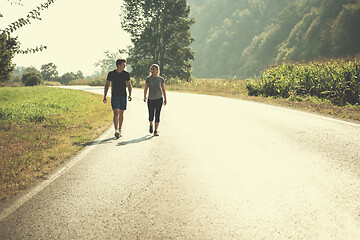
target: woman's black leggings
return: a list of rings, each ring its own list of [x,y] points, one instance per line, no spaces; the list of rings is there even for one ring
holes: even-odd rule
[[[155,122],[159,123],[160,121],[160,114],[163,102],[163,98],[159,98],[161,99],[149,100],[148,101],[148,102],[149,120],[150,121],[152,122],[154,119],[154,114],[155,116]]]

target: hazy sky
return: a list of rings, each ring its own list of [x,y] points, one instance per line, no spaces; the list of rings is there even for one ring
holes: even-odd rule
[[[13,33],[13,37],[17,36],[21,44],[21,49],[31,48],[45,44],[48,48],[42,52],[27,55],[17,54],[13,61],[19,66],[34,66],[40,70],[41,65],[52,62],[56,65],[60,76],[67,72],[76,72],[80,69],[85,75],[92,75],[96,69],[93,63],[105,58],[104,51],[109,50],[114,53],[117,49],[122,49],[131,44],[129,35],[121,29],[120,19],[119,15],[120,11],[121,0],[104,0],[100,1],[86,0],[56,0],[49,8],[42,11],[41,16],[42,20],[32,20],[32,24],[23,27]],[[45,0],[21,0],[22,6],[12,5],[6,0],[0,0],[0,12],[4,17],[0,18],[0,28],[4,28],[9,24],[22,17],[25,18],[28,12],[47,1]]]

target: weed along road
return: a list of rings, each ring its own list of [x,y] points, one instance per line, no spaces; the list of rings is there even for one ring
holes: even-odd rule
[[[227,239],[266,240],[296,239],[353,240],[360,239],[360,125],[331,119],[278,107],[251,102],[219,97],[168,92],[168,105],[163,108],[159,130],[160,136],[154,137],[148,133],[147,107],[143,100],[143,91],[134,89],[133,101],[129,103],[125,115],[122,138],[115,140],[112,128],[57,170],[45,180],[21,196],[2,205],[0,219],[0,239]],[[75,87],[84,89],[103,94],[103,88]]]

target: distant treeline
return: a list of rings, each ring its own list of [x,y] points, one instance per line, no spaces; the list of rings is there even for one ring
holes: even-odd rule
[[[269,66],[289,61],[308,61],[322,57],[328,58],[333,57],[351,56],[360,53],[360,0],[224,0],[220,1],[214,0],[188,0],[191,10],[191,14],[195,19],[195,23],[192,27],[192,36],[196,39],[192,46],[195,53],[195,59],[193,65],[193,76],[198,77],[234,77],[238,78],[251,77]]]

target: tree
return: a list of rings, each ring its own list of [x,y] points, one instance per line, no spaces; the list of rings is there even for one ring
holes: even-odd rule
[[[103,59],[95,63],[95,67],[100,67],[101,71],[101,75],[104,75],[113,70],[116,68],[116,64],[115,63],[117,59],[122,58],[123,55],[127,53],[127,50],[124,49],[118,50],[117,51],[112,53],[109,51],[108,50],[104,52],[106,58]]]
[[[194,19],[189,19],[190,8],[187,5],[186,0],[124,0],[121,16],[122,16],[122,26],[124,30],[130,33],[133,46],[129,48],[129,54],[128,61],[132,68],[132,75],[135,77],[144,77],[147,73],[151,64],[156,63],[160,66],[162,74],[167,77],[177,77],[183,79],[189,79],[191,75],[191,62],[194,58],[194,53],[189,46],[194,40],[191,36],[190,31],[190,26],[194,23]]]
[[[356,4],[351,4],[345,5],[340,13],[335,20],[333,26],[332,25],[333,41],[334,51],[336,55],[340,56],[355,53],[360,53],[360,31],[354,29],[358,29],[358,24],[360,21],[360,1]]]
[[[31,73],[29,72],[36,73],[37,73],[41,75],[40,71],[35,67],[33,66],[29,66],[31,67],[26,67],[24,71],[24,75],[26,73]]]
[[[26,73],[25,73],[22,78],[22,82],[26,85],[24,86],[32,86],[39,85],[42,81],[42,77],[40,73],[39,72],[35,72],[31,71]]]
[[[16,52],[19,48],[17,38],[14,38],[10,37],[4,33],[0,33],[0,84],[9,80],[12,72],[13,71],[15,66],[12,62],[13,57],[14,57]]]
[[[60,83],[64,85],[68,85],[70,82],[71,81],[76,79],[76,78],[75,74],[71,72],[70,74],[69,72],[64,74],[63,74],[60,79]]]
[[[53,4],[55,0],[48,0],[47,2],[42,4],[38,6],[33,10],[29,12],[25,18],[21,18],[10,24],[4,29],[0,29],[0,82],[4,82],[9,80],[12,72],[15,66],[12,62],[12,60],[16,53],[26,54],[29,53],[34,53],[46,49],[47,47],[42,45],[34,48],[28,48],[25,50],[20,49],[20,43],[16,38],[10,37],[13,32],[26,25],[30,24],[33,19],[41,20],[40,16],[40,12],[48,7]],[[20,3],[15,1],[11,1],[15,3]],[[2,17],[1,13],[0,17]]]
[[[41,66],[41,74],[43,79],[49,81],[53,81],[58,75],[57,66],[53,63],[49,63]]]
[[[192,36],[197,40],[191,45],[196,53],[193,63],[193,74],[197,77],[230,77],[235,75],[241,78],[253,77],[266,67],[286,61],[307,61],[321,57],[330,57],[355,56],[360,53],[360,30],[359,26],[360,16],[360,0],[232,0],[187,0],[191,8],[191,14],[196,18],[196,22],[192,28]]]
[[[84,77],[83,73],[79,70],[79,72],[78,70],[76,74],[73,74],[75,75],[75,79],[84,79]]]
[[[53,4],[55,0],[48,0],[47,2],[42,4],[31,11],[27,14],[26,18],[21,18],[10,24],[3,30],[0,29],[0,33],[3,33],[9,36],[10,36],[10,34],[22,27],[26,25],[31,24],[31,20],[34,19],[41,20],[40,15],[41,15],[41,11],[48,8],[51,4]],[[21,53],[25,54],[30,53],[34,53],[40,51],[47,48],[48,47],[40,45],[42,46],[38,46],[34,48],[29,48],[25,50],[18,50],[17,53]]]

